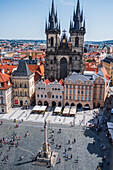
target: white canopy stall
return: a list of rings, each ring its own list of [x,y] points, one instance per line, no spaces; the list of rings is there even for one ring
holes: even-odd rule
[[[61,113],[62,107],[56,107],[54,111],[55,114],[60,113]]]
[[[69,115],[70,111],[70,106],[65,106],[62,114],[65,115]]]
[[[41,106],[38,105],[34,106],[34,108],[32,110],[33,113],[40,113],[46,111],[47,107],[48,106]]]

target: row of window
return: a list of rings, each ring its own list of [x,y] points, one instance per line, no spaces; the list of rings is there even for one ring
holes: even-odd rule
[[[72,99],[72,96],[69,96],[69,99],[68,96],[66,96],[66,100],[69,100],[67,99],[71,100],[75,100],[75,96],[74,95]],[[90,98],[85,97],[85,101],[91,101],[91,97],[88,97]],[[80,100],[83,101],[83,97],[80,98],[78,95],[77,100],[80,101]]]
[[[37,94],[37,98],[41,97],[42,98],[47,98],[47,95],[40,94],[42,95]],[[53,98],[59,99],[58,98],[62,99],[62,96],[54,95],[52,95],[52,99]]]
[[[71,100],[75,100],[75,96],[71,97],[73,96],[68,96],[70,97],[66,96],[66,100],[69,100],[67,99]],[[85,95],[85,101],[91,101],[91,97],[89,97],[89,100]],[[99,96],[99,100],[103,99],[102,98],[102,96]],[[80,97],[78,95],[77,100],[80,100]],[[81,97],[81,101],[83,101],[83,97]],[[94,99],[96,99],[96,95],[95,94]]]
[[[60,88],[52,88],[52,90],[55,90],[58,91],[56,90],[60,91]],[[42,88],[38,87],[39,91],[41,88],[41,90],[45,90],[45,88],[40,87]]]
[[[99,97],[99,100],[103,99],[102,98],[101,94]],[[98,96],[94,95],[94,99],[96,99],[96,97]]]
[[[27,96],[27,93],[26,90],[24,94],[23,95],[21,91],[20,93],[20,96]],[[16,92],[16,96],[18,96],[17,90]]]
[[[75,90],[71,91],[73,90],[67,91],[69,90],[66,90],[66,94],[68,94],[68,91],[71,95],[73,91],[73,94],[75,94]],[[80,92],[83,96],[84,92],[84,91],[79,91],[79,89],[77,93],[80,94]],[[85,93],[86,96],[88,93],[86,90]],[[90,94],[91,96],[91,91],[89,91],[89,96]]]
[[[26,82],[23,86],[22,83],[20,83],[18,87],[20,88],[24,87],[22,88],[27,88]],[[17,88],[17,84],[15,82],[15,88]]]
[[[102,89],[100,89],[100,94],[102,94]],[[96,93],[97,91],[95,88],[94,92]]]
[[[90,89],[91,91],[92,87],[90,86],[80,86],[70,85],[66,85],[66,88],[71,88],[76,89],[74,88],[78,87],[78,89],[85,89],[83,88],[87,89]]]

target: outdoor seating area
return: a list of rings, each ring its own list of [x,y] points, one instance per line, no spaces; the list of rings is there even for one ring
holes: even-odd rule
[[[62,114],[64,116],[75,116],[76,112],[76,106],[71,106],[73,107],[67,106],[65,106]]]
[[[37,105],[33,107],[35,108],[32,109],[32,113],[39,113],[39,114],[43,113],[47,110],[47,106],[41,106]]]
[[[62,107],[55,107],[54,112],[52,112],[56,115],[61,115],[62,109]]]

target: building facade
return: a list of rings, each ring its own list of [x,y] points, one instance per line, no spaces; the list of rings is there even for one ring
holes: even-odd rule
[[[103,65],[107,71],[111,78],[111,83],[113,86],[113,56],[107,56],[103,61]]]
[[[11,78],[12,79],[13,89],[13,105],[16,106],[28,106],[32,104],[34,100],[34,92],[35,88],[34,83],[34,73],[31,73],[29,69],[25,60],[20,60],[19,63],[17,70],[15,71],[14,72]]]
[[[66,31],[64,30],[60,41],[60,23],[58,22],[57,11],[55,13],[54,2],[55,1],[52,1],[52,5],[51,12],[49,12],[49,19],[48,24],[46,21],[46,26],[45,30],[47,43],[47,48],[45,62],[45,78],[48,79],[64,79],[69,73],[74,71],[83,73],[84,69],[83,56],[84,50],[84,36],[86,31],[85,26],[85,19],[83,24],[83,9],[80,13],[80,7],[79,0],[78,1],[76,10],[76,14],[74,10],[73,19],[73,21],[70,21],[70,26],[69,30],[70,36],[70,48],[69,46],[66,34]]]
[[[50,82],[47,78],[45,81],[41,80],[41,81],[37,83],[35,91],[35,95],[36,105],[43,105],[55,107],[56,106],[63,106],[63,96],[64,88],[61,81],[59,83],[57,80],[53,82]]]
[[[10,82],[10,76],[4,73],[4,70],[2,70],[2,74],[0,71],[0,113],[8,113],[10,110],[12,106],[12,84]]]
[[[105,82],[103,78],[96,74],[90,75],[82,75],[75,72],[74,72],[66,78],[64,82],[64,105],[75,106],[79,109],[82,108],[87,108],[92,109],[96,107],[104,107],[105,95]]]

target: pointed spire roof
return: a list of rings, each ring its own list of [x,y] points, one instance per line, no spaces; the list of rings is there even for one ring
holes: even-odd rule
[[[54,0],[52,0],[52,6],[51,11],[51,15],[54,14],[55,14],[54,4]]]
[[[31,73],[25,60],[21,59],[23,60],[19,60],[19,64],[17,70],[15,71],[14,72],[13,76],[29,76],[33,73]]]
[[[80,5],[79,0],[78,0],[77,5],[76,14],[76,16],[79,20],[80,16]]]
[[[83,20],[83,7],[82,9],[80,18],[82,23]]]
[[[84,17],[84,21],[83,26],[85,30],[85,19]]]

